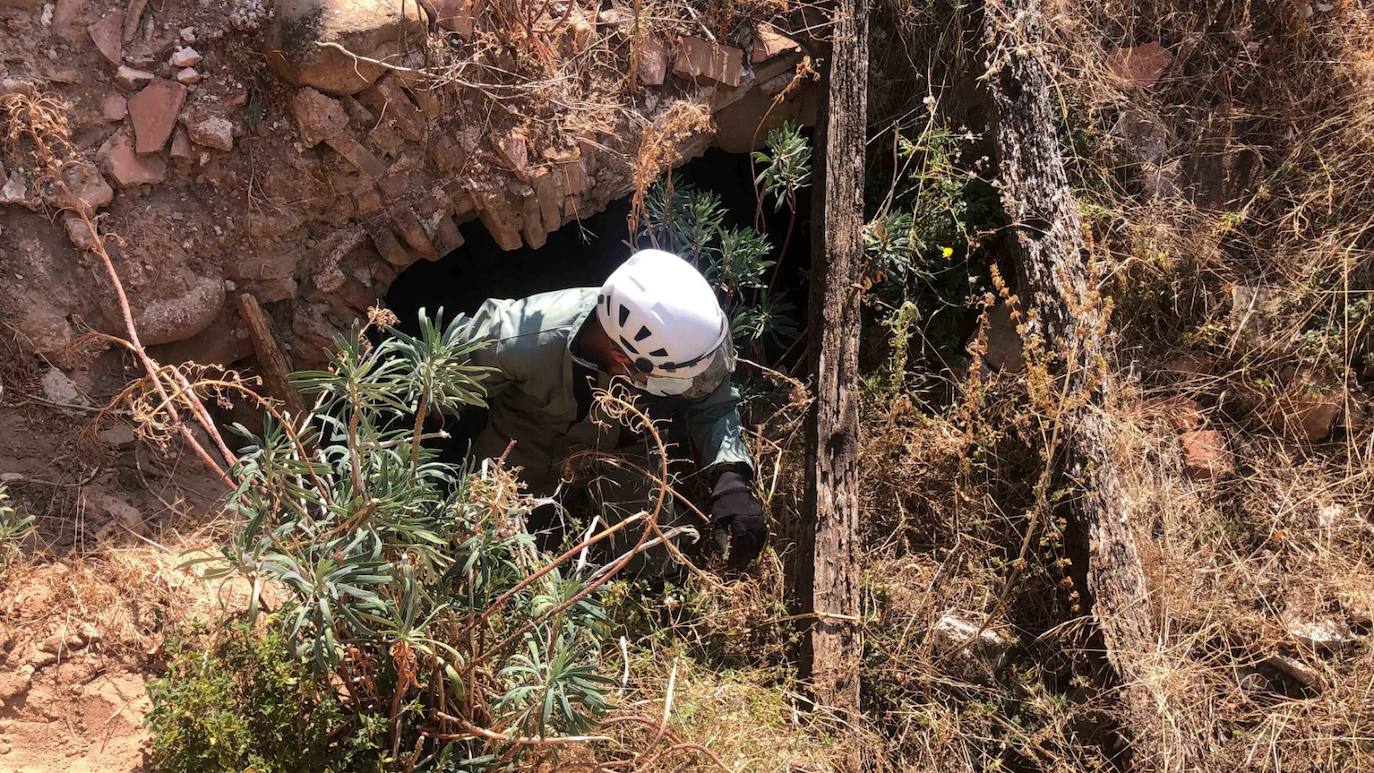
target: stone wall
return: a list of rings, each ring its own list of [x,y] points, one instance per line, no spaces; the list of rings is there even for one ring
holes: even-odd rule
[[[72,144],[60,152],[61,174],[78,203],[50,183],[27,142],[11,142],[0,174],[0,298],[0,320],[15,330],[23,347],[63,363],[68,345],[87,328],[123,335],[113,295],[73,207],[89,207],[130,295],[141,337],[161,359],[232,363],[252,354],[233,296],[250,292],[269,310],[276,333],[298,367],[319,363],[322,348],[380,297],[398,273],[417,260],[435,260],[462,244],[461,224],[479,220],[503,249],[543,245],[547,233],[632,192],[636,164],[681,163],[713,143],[736,153],[760,145],[769,127],[811,119],[815,101],[802,46],[764,22],[734,19],[723,37],[690,20],[648,22],[617,6],[591,17],[574,5],[533,3],[524,19],[514,21],[479,0],[441,0],[423,5],[395,0],[234,0],[212,3],[87,0],[0,0],[4,40],[0,95],[53,96],[67,122]],[[712,118],[710,130],[675,133],[665,123],[684,113],[684,107]],[[643,149],[645,136],[672,147]]]

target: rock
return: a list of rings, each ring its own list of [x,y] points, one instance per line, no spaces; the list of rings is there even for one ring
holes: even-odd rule
[[[99,432],[98,437],[102,443],[115,449],[133,444],[138,437],[130,426],[122,423],[117,423]]]
[[[1147,87],[1154,84],[1173,61],[1172,54],[1157,41],[1153,41],[1140,46],[1112,49],[1106,53],[1106,63],[1109,70],[1113,75],[1132,87]]]
[[[771,24],[765,22],[759,24],[755,29],[755,37],[750,50],[752,64],[759,64],[785,53],[798,52],[802,49],[796,41],[784,35]]]
[[[113,79],[117,84],[127,90],[134,90],[152,81],[155,77],[154,73],[120,64]]]
[[[1282,619],[1288,634],[1300,645],[1329,652],[1337,652],[1345,649],[1357,642],[1357,637],[1345,621],[1327,617],[1316,617],[1294,609],[1290,608],[1284,611]]]
[[[166,163],[159,155],[141,156],[136,153],[126,130],[121,129],[109,138],[101,147],[97,155],[101,168],[114,179],[117,185],[122,188],[145,184],[157,184],[165,179]]]
[[[175,80],[184,85],[191,85],[197,83],[201,80],[201,74],[193,68],[188,67],[178,71],[175,75]]]
[[[84,647],[86,643],[85,639],[78,632],[69,631],[52,634],[37,646],[40,651],[53,654],[62,654],[74,650],[78,650]]]
[[[183,126],[179,126],[174,129],[172,141],[169,153],[171,158],[185,160],[189,160],[194,158],[194,152],[188,135],[186,130]]]
[[[355,168],[375,181],[382,179],[386,174],[386,165],[374,154],[347,134],[325,139],[328,145],[351,163]]]
[[[196,42],[195,28],[190,26],[179,29],[179,37],[182,42],[188,44]]]
[[[741,83],[743,52],[737,48],[716,44],[701,38],[690,36],[680,38],[677,56],[673,64],[673,74],[681,77],[696,80],[701,79],[715,82],[733,88]]]
[[[100,20],[87,28],[88,35],[101,55],[112,65],[117,66],[121,65],[122,40],[121,42],[123,12],[115,9]]]
[[[935,651],[958,666],[961,677],[968,681],[986,681],[997,673],[1005,665],[1011,642],[991,624],[979,633],[980,626],[953,612],[946,612],[937,622],[932,634]]]
[[[56,0],[52,21],[54,32],[64,41],[70,45],[76,45],[80,40],[80,34],[76,26],[76,21],[86,4],[86,0]]]
[[[642,37],[639,47],[637,63],[637,78],[642,85],[656,86],[665,83],[669,59],[668,47],[660,37],[650,35]]]
[[[138,309],[135,320],[143,342],[148,345],[168,343],[189,338],[206,328],[216,317],[225,301],[224,284],[220,276],[199,276],[191,279],[186,290],[176,297],[146,301]]]
[[[298,89],[291,101],[290,110],[303,144],[310,148],[330,137],[342,136],[347,133],[349,118],[344,108],[338,100],[329,97],[310,87]]]
[[[186,89],[184,85],[165,79],[157,78],[128,100],[128,109],[133,125],[136,139],[135,150],[141,154],[155,153],[165,145],[171,134],[186,98]]]
[[[1277,422],[1287,435],[1314,443],[1323,441],[1329,436],[1344,411],[1343,395],[1339,386],[1322,387],[1310,380],[1295,377],[1290,387],[1279,398],[1274,407],[1277,414]]]
[[[1296,659],[1282,654],[1274,654],[1267,658],[1264,663],[1279,672],[1284,676],[1296,682],[1303,687],[1311,689],[1321,689],[1321,676],[1316,670]]]
[[[97,540],[106,540],[130,533],[142,534],[147,530],[145,522],[139,509],[122,496],[103,491],[98,491],[93,494],[88,494],[87,499],[88,508],[101,517],[104,522],[96,534]]]
[[[97,246],[97,238],[91,227],[87,225],[87,221],[76,215],[69,213],[63,215],[63,225],[69,239],[75,247],[81,250],[95,250]]]
[[[186,47],[175,50],[167,62],[174,68],[192,68],[199,64],[202,60],[202,55],[193,48]]]
[[[279,0],[266,34],[266,53],[270,67],[291,84],[310,86],[328,94],[349,95],[365,89],[384,74],[385,68],[358,60],[330,45],[337,45],[354,54],[380,60],[390,60],[403,53],[405,45],[423,40],[427,31],[427,18],[418,3],[398,3],[391,0]]]
[[[73,381],[59,369],[50,367],[44,374],[40,382],[46,399],[51,402],[66,405],[85,406],[90,403],[81,393]]]
[[[481,15],[485,4],[484,0],[434,0],[434,9],[436,13],[436,21],[439,26],[456,33],[465,39],[471,39],[474,31],[476,18]]]
[[[17,173],[8,178],[0,188],[0,204],[13,204],[29,206],[27,182]]]
[[[1235,471],[1234,461],[1223,434],[1215,430],[1197,430],[1180,434],[1180,441],[1182,449],[1184,472],[1190,479],[1202,481],[1214,480],[1231,474]]]
[[[104,120],[110,122],[121,121],[127,113],[127,100],[123,95],[113,92],[111,92],[102,99],[101,106],[101,115]]]
[[[191,124],[187,127],[190,140],[194,143],[222,151],[232,151],[234,142],[232,123],[226,119],[215,116],[202,119]]]
[[[108,205],[113,200],[113,191],[103,178],[95,165],[85,161],[72,161],[63,165],[60,171],[61,186],[51,185],[44,198],[50,205],[60,209],[78,210],[91,216],[97,208]]]
[[[13,702],[27,693],[31,686],[34,669],[30,666],[24,665],[12,671],[0,672],[0,706]]]

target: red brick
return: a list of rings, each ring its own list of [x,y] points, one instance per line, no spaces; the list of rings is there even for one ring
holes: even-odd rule
[[[487,191],[473,194],[477,204],[481,220],[499,246],[505,251],[519,249],[523,244],[520,233],[521,219],[508,196],[498,192]]]
[[[430,239],[414,210],[409,207],[402,207],[392,210],[391,215],[393,223],[408,246],[421,257],[430,260],[436,259],[441,256]]]
[[[759,24],[755,30],[755,37],[751,47],[751,63],[759,64],[785,53],[800,51],[800,45],[794,40],[784,35],[772,25],[765,22]]]
[[[667,46],[661,38],[651,35],[646,35],[640,40],[637,62],[637,78],[641,84],[653,86],[662,85],[666,79],[667,70],[669,61],[669,52]]]
[[[690,36],[685,36],[680,39],[678,53],[673,65],[673,73],[680,77],[696,80],[701,79],[721,84],[733,88],[741,83],[743,52],[737,48],[716,44],[704,39]]]

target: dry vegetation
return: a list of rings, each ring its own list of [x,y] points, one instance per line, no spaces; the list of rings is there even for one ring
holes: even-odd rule
[[[1115,303],[1116,370],[1127,384],[1113,417],[1129,495],[1149,521],[1135,524],[1160,639],[1149,686],[1172,708],[1168,731],[1204,742],[1207,770],[1366,770],[1374,766],[1374,653],[1366,639],[1374,622],[1374,527],[1370,527],[1374,436],[1365,420],[1365,390],[1374,373],[1369,332],[1374,309],[1374,9],[1359,0],[1318,3],[1109,2],[1046,4],[1050,46],[1041,52],[1057,74],[1064,135],[1102,286]],[[863,672],[868,727],[834,727],[796,713],[795,626],[786,587],[799,485],[801,394],[754,413],[769,416],[757,439],[780,532],[771,555],[749,578],[718,587],[693,580],[681,597],[661,606],[612,598],[623,618],[644,623],[623,652],[606,652],[602,671],[626,677],[618,695],[628,715],[665,718],[675,745],[702,744],[729,769],[825,769],[847,744],[859,744],[874,769],[1151,769],[1159,762],[1131,756],[1133,718],[1117,702],[1117,677],[1105,666],[1077,562],[1084,545],[1053,508],[1068,492],[1037,488],[1057,412],[1030,375],[979,370],[987,325],[972,342],[973,364],[913,364],[911,383],[943,385],[912,391],[874,382],[865,410],[866,657]],[[931,94],[944,114],[971,125],[987,119],[976,84],[980,18],[964,9],[888,2],[875,32],[884,74],[918,72],[915,105],[879,101],[880,130]],[[186,589],[166,554],[149,548],[109,554],[71,569],[14,566],[4,578],[65,576],[45,603],[64,606],[74,624],[96,625],[121,646],[152,647]],[[1180,427],[1220,430],[1234,459],[1234,471],[1214,479],[1189,477],[1180,454]],[[942,642],[938,623],[950,612],[999,637],[1009,646],[1006,663]],[[1170,54],[1157,78],[1124,79],[1115,48],[1160,41]],[[626,748],[653,746],[665,729],[642,723],[613,729]],[[971,235],[971,260],[997,266],[997,234]],[[664,160],[650,142],[641,155],[642,191]],[[15,598],[4,624],[23,627],[40,619]],[[677,769],[688,757],[667,753],[644,761],[644,769]],[[1314,413],[1335,405],[1330,433],[1313,431]],[[723,36],[732,32],[719,4],[706,13]],[[553,57],[535,56],[551,83],[560,78]],[[540,53],[533,43],[501,41],[508,48]],[[960,298],[972,318],[984,299]],[[654,17],[686,23],[666,6]],[[667,123],[645,134],[670,136]]]

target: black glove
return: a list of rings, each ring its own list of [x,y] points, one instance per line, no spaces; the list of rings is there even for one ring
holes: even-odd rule
[[[747,478],[736,470],[727,468],[718,474],[713,489],[710,509],[712,536],[716,548],[723,551],[728,540],[731,547],[730,563],[733,567],[742,568],[754,559],[761,551],[767,539],[768,531],[761,505],[750,489]]]

